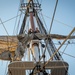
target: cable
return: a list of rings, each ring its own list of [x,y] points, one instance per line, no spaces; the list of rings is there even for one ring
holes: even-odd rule
[[[41,13],[42,19],[45,25],[45,26],[47,29],[48,30],[46,23],[43,16],[42,11]]]
[[[20,21],[22,15],[22,11],[20,15],[20,16],[17,27],[16,32],[17,30],[16,36],[18,33],[18,32]]]
[[[65,53],[64,53],[60,51],[59,52],[64,54],[73,58],[75,58],[75,56]]]
[[[69,44],[68,42],[62,53],[62,56],[68,46]]]
[[[75,28],[73,26],[66,24],[62,22],[55,19],[53,20],[61,24],[62,24],[71,28]],[[53,19],[52,18],[44,14],[42,15],[49,19]]]
[[[1,23],[0,24],[1,24],[4,23],[3,24],[19,16],[21,15],[16,15],[18,16],[13,17]]]
[[[55,19],[53,20],[61,24],[62,24],[71,28],[75,28],[73,26],[66,24],[62,22]],[[5,21],[3,21],[3,24],[11,20],[15,19],[15,18],[20,16],[20,14],[18,15],[13,17]],[[45,16],[46,18],[53,19],[48,16],[44,14],[41,15]],[[42,13],[38,13],[40,14]],[[1,24],[1,23],[0,22],[0,24]]]
[[[14,27],[13,32],[13,36],[14,34],[14,33],[17,21],[17,17],[20,16],[21,18],[21,14],[19,15],[18,16],[20,6],[21,4],[21,0],[20,1],[19,6],[17,14],[17,16],[13,18],[16,18]],[[12,36],[12,40],[10,44],[11,50],[14,48],[12,46],[11,48],[13,41],[14,43],[13,38]],[[19,26],[19,21],[18,24]],[[16,46],[18,46],[17,44]],[[15,55],[15,54],[14,53],[14,55]]]
[[[35,62],[36,62],[36,58],[34,56],[32,49],[30,49],[31,51],[31,53]]]
[[[21,2],[23,2],[23,0],[20,0],[19,6],[17,14],[18,15],[20,7],[21,7]],[[15,23],[13,31],[13,35],[14,33],[17,21],[17,16],[15,22]],[[22,12],[21,11],[21,13],[22,13]],[[21,14],[20,15],[21,17]]]
[[[16,18],[14,27],[13,32],[13,36],[15,31],[17,21],[17,17],[14,18]],[[18,12],[17,15],[18,17]],[[20,16],[20,15],[19,14],[19,16]]]
[[[55,6],[53,15],[50,27],[49,34],[50,34],[53,22],[56,10],[58,2],[58,0],[56,0],[56,5]]]
[[[7,34],[8,35],[9,35],[7,30],[2,21],[0,17],[1,24],[3,25],[3,26]]]
[[[71,44],[75,44],[75,42],[71,42],[73,43],[66,43],[63,45]],[[58,43],[53,43],[56,45],[61,45]]]
[[[68,46],[68,44],[67,44],[61,55],[63,55],[65,51]],[[62,62],[64,66],[66,65]],[[67,71],[66,67],[65,70]],[[70,75],[69,72],[67,73]]]

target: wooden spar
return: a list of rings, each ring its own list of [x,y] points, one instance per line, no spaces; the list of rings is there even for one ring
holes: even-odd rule
[[[35,31],[34,19],[33,18],[34,13],[32,12],[30,12],[30,17],[31,27],[32,31]]]
[[[26,34],[23,35],[23,34],[22,35],[18,35],[18,36],[10,36],[8,37],[8,41],[7,41],[7,36],[0,36],[0,48],[1,48],[0,50],[2,49],[3,50],[4,49],[5,50],[7,48],[7,43],[9,45],[9,47],[14,47],[14,46],[17,46],[17,43],[18,43],[18,39],[26,38],[27,39],[27,38],[30,38],[30,40],[32,40],[32,38],[31,37],[33,36],[31,34],[29,36]],[[64,36],[64,35],[58,35],[58,34],[43,35],[45,34],[35,33],[36,36],[40,39],[46,39],[47,37],[51,36],[52,39],[64,40],[67,36]],[[75,36],[71,36],[68,39],[75,39]],[[18,38],[17,37],[18,37]],[[9,44],[8,43],[9,43]],[[11,45],[11,46],[10,46]],[[13,50],[13,49],[12,50]]]
[[[39,33],[35,33],[36,36],[40,39],[46,39],[48,36],[50,38],[51,36],[52,39],[63,40],[67,37],[67,35],[63,35],[55,34],[47,34],[47,35]],[[23,35],[18,35],[19,40],[20,39],[26,37],[28,35],[24,34],[25,35],[21,34]],[[75,36],[71,36],[67,39],[75,39]],[[29,34],[28,38],[31,38],[32,40],[31,36],[33,35]]]

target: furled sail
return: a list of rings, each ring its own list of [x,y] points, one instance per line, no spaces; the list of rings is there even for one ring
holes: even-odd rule
[[[32,34],[27,35],[27,34],[24,34],[24,35],[18,35],[18,36],[0,36],[0,58],[1,60],[12,60],[10,59],[10,55],[14,56],[15,55],[15,52],[17,50],[17,47],[18,47],[18,38],[20,40],[20,42],[22,42],[23,46],[25,47],[26,44],[25,42],[27,42],[27,40],[32,40],[35,37],[39,38],[39,39],[46,39],[47,37],[51,37],[52,39],[58,39],[59,40],[65,39],[67,36],[64,36],[64,35],[58,35],[58,34],[49,34],[49,35],[44,35],[44,34],[36,33],[33,38],[33,36]],[[70,36],[70,38],[69,39],[75,39],[75,36]],[[24,44],[23,41],[25,41]],[[26,40],[26,41],[25,40]]]
[[[11,54],[14,55],[15,53],[15,51],[17,47],[18,40],[16,36],[0,36],[0,59],[3,60],[10,60],[10,56]]]

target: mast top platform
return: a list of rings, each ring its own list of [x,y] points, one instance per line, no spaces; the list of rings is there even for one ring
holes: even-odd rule
[[[37,3],[32,0],[27,3],[23,2],[25,1],[21,2],[20,8],[21,12],[23,10],[27,10],[27,8],[30,9],[34,9],[38,11],[41,11],[41,4]]]

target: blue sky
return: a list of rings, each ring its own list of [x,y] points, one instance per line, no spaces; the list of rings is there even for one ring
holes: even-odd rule
[[[75,28],[75,0],[58,0],[58,4],[57,8],[54,22],[52,28],[51,33],[61,34],[68,35],[73,28],[74,26]],[[20,0],[0,0],[0,18],[1,18],[3,22],[17,15],[17,13],[19,9],[19,4]],[[49,29],[51,21],[52,16],[54,8],[55,2],[57,0],[42,0],[42,12],[44,16],[45,21],[48,29]],[[75,66],[75,58],[73,58],[63,54],[62,57],[63,55],[64,60],[68,62],[69,64],[69,74],[71,75],[75,75],[75,70],[74,72]],[[10,35],[14,35],[12,34],[13,32],[14,27],[15,23],[15,20],[17,19],[12,19],[14,20],[11,20],[5,23],[4,24],[9,34]],[[75,44],[71,44],[70,46],[69,44],[65,52],[66,53],[70,54],[74,56],[75,56]],[[3,61],[0,61],[0,75],[5,75],[5,71],[6,65],[7,63]],[[2,25],[0,23],[0,36],[3,35],[7,35]],[[61,51],[63,51],[65,47],[64,45],[61,49]],[[70,27],[63,24],[61,24],[64,23],[68,25],[70,25]],[[75,42],[75,40],[71,40],[71,42]],[[56,20],[60,21],[61,23],[58,22]],[[48,18],[49,16],[51,18]],[[59,41],[54,41],[57,42]],[[48,17],[46,17],[47,15]]]

